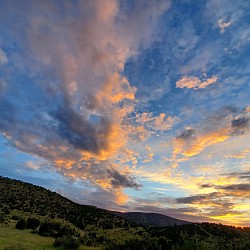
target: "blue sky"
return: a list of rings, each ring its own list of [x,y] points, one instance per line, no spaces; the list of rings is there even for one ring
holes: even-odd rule
[[[249,225],[250,187],[250,112],[249,75],[250,31],[249,24],[250,3],[246,1],[211,0],[203,1],[170,1],[166,0],[148,1],[141,0],[135,1],[102,0],[84,1],[14,1],[0,0],[0,174],[40,185],[58,192],[77,202],[114,210],[156,212],[191,221],[211,221],[237,225]]]

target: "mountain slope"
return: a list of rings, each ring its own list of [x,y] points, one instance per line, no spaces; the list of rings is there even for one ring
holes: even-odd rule
[[[0,209],[4,212],[15,210],[46,217],[51,219],[58,218],[68,221],[80,229],[84,229],[88,225],[92,225],[93,227],[106,229],[113,228],[127,227],[129,224],[127,220],[120,217],[116,216],[108,211],[94,207],[95,206],[81,205],[77,204],[58,194],[41,187],[20,181],[11,179],[10,178],[0,177]]]
[[[162,227],[168,226],[181,225],[189,224],[191,223],[183,220],[179,220],[165,215],[154,213],[149,213],[133,212],[123,213],[117,212],[115,212],[113,213],[124,218],[131,222],[145,226]]]
[[[250,249],[250,228],[239,228],[209,223],[190,223],[159,214],[131,213],[121,213],[108,211],[91,206],[81,205],[77,204],[58,194],[41,187],[8,178],[0,177],[0,225],[4,226],[8,225],[9,230],[18,230],[10,227],[16,222],[16,228],[20,229],[20,222],[26,220],[27,223],[26,228],[36,229],[32,233],[37,233],[43,236],[51,236],[60,239],[60,237],[69,236],[82,245],[87,246],[98,247],[105,250],[147,250],[174,249],[178,250],[187,249],[219,249],[223,250],[232,249]],[[28,223],[32,219],[38,219],[42,223],[33,227],[28,227]],[[126,219],[142,224],[158,227],[140,227],[133,223],[127,221]],[[175,226],[162,227],[167,224]],[[9,232],[15,236],[16,232]],[[9,244],[13,240],[9,237]],[[22,216],[21,220],[17,215]],[[186,225],[179,225],[183,223]]]

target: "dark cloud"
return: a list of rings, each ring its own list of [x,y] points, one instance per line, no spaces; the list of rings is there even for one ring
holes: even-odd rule
[[[241,172],[243,173],[238,173],[238,178],[242,179],[246,179],[250,180],[250,172]]]
[[[190,204],[198,202],[202,200],[207,199],[207,196],[205,195],[199,195],[195,196],[185,197],[177,198],[176,201],[177,203],[181,203]]]
[[[242,115],[239,117],[234,118],[231,122],[231,126],[232,132],[230,132],[234,135],[240,135],[245,133],[249,128],[249,119],[250,121],[249,117],[245,116],[246,115]]]
[[[98,153],[101,149],[106,148],[107,144],[107,135],[109,131],[110,127],[110,123],[107,118],[101,117],[99,121],[95,123],[85,119],[83,115],[81,115],[72,109],[67,107],[65,108],[60,108],[55,112],[51,114],[54,119],[58,122],[57,129],[58,133],[63,139],[67,140],[69,144],[73,145],[74,147],[96,153]]]
[[[201,187],[204,188],[208,188],[213,187],[213,185],[207,184],[202,184]]]
[[[16,115],[16,111],[12,104],[5,99],[6,98],[1,98],[0,101],[0,130],[5,131],[7,131],[9,129],[9,125],[15,123]]]
[[[208,115],[205,119],[205,121],[203,126],[205,131],[210,130],[214,128],[224,127],[226,125],[228,117],[231,117],[239,114],[240,113],[240,109],[237,107],[231,105],[227,105],[222,107],[217,110],[212,112],[210,110]]]
[[[218,204],[218,205],[222,204],[225,206],[229,203],[223,199],[223,194],[219,192],[211,192],[213,193],[204,194],[200,194],[192,196],[186,197],[181,197],[176,199],[175,201],[178,203],[190,204],[201,203],[201,204],[209,202],[209,201],[213,203],[214,204]]]
[[[203,188],[208,188],[213,187],[217,189],[223,190],[234,191],[250,191],[250,184],[244,183],[238,183],[240,184],[224,185],[216,185],[204,184],[200,186]],[[244,172],[246,173],[242,173],[243,178],[247,177],[248,178],[250,177],[250,173],[248,172]],[[239,176],[239,174],[241,178],[241,174],[239,173],[231,173],[230,176]],[[193,197],[195,197],[194,195]]]
[[[182,131],[175,139],[180,140],[185,143],[186,150],[190,146],[195,146],[196,142],[197,144],[200,137],[201,141],[203,137],[210,134],[211,136],[215,137],[215,141],[216,143],[216,137],[219,137],[221,135],[226,138],[231,136],[244,134],[249,131],[250,125],[249,127],[250,115],[248,108],[241,109],[237,107],[233,106],[225,106],[217,110],[204,114],[204,120],[198,124],[197,124],[195,128],[189,128]],[[213,144],[214,142],[210,142]]]
[[[177,139],[187,140],[193,138],[195,136],[195,132],[194,129],[190,128],[191,129],[187,129],[181,132],[177,137]]]
[[[206,205],[206,207],[202,209],[205,210],[206,215],[211,216],[226,215],[224,214],[230,213],[234,213],[238,212],[233,210],[235,205],[224,193],[218,192],[213,192],[211,193],[198,195],[186,197],[177,198],[176,201],[178,203],[191,204],[195,204],[199,206],[199,204],[203,204]]]
[[[230,115],[236,114],[240,112],[240,109],[237,107],[230,105],[226,105],[228,106],[224,106],[217,111],[215,115],[212,116],[216,119],[219,118],[224,118]]]
[[[233,172],[227,175],[231,177],[233,177],[231,176],[236,177],[242,179],[248,179],[249,178],[250,180],[250,171],[248,172],[249,171],[245,172]]]
[[[241,184],[237,184],[222,186],[218,186],[220,189],[232,191],[249,191],[250,193],[250,184],[243,183]]]
[[[127,188],[131,188],[138,189],[142,187],[142,185],[136,182],[136,181],[133,177],[122,174],[117,171],[113,169],[108,169],[107,171],[109,176],[111,179],[111,183],[114,188],[121,187]]]
[[[250,173],[249,173],[245,175],[242,175],[238,178],[245,179],[249,179],[250,181]]]

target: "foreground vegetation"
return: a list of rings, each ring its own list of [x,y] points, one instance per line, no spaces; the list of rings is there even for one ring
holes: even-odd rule
[[[96,249],[103,250],[144,250],[166,249],[177,250],[200,249],[204,250],[217,249],[229,249],[250,250],[250,228],[239,228],[209,223],[194,224],[190,224],[168,227],[143,227],[130,222],[125,219],[115,215],[108,211],[91,206],[86,206],[77,204],[63,197],[58,194],[37,186],[6,178],[0,177],[0,249],[10,250],[43,249],[81,249],[92,250]]]
[[[54,238],[50,237],[44,237],[40,236],[37,234],[32,234],[30,230],[19,230],[15,229],[15,227],[16,223],[14,221],[5,224],[3,223],[0,224],[0,249],[31,249],[31,250],[36,249],[54,249],[53,244],[55,240]]]

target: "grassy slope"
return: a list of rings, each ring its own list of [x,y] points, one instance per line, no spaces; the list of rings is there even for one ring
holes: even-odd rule
[[[15,226],[16,222],[11,222],[7,224],[1,223],[0,224],[0,248],[1,250],[6,248],[7,247],[16,247],[16,249],[38,250],[52,250],[56,249],[59,250],[59,248],[55,248],[53,245],[55,239],[51,237],[46,237],[40,236],[37,234],[33,234],[32,235],[31,230],[27,229],[23,230],[19,230],[15,229]],[[100,250],[100,248],[98,247],[94,247],[80,246],[79,250]]]
[[[45,249],[54,249],[53,245],[54,241],[54,238],[50,237],[43,237],[36,234],[32,234],[29,229],[23,230],[19,230],[15,229],[15,224],[17,224],[13,222],[6,225],[7,224],[0,224],[0,249],[4,249],[5,247],[16,246],[16,247],[21,246],[30,250]]]

